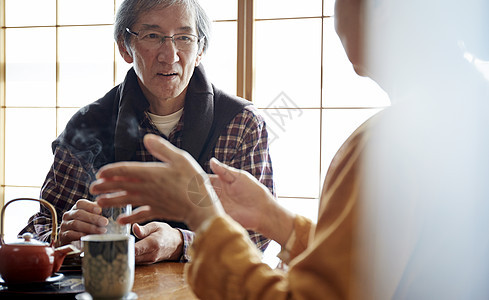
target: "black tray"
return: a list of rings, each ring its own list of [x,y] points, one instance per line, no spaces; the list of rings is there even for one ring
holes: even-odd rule
[[[34,283],[24,284],[13,284],[9,285],[5,283],[0,283],[0,299],[17,299],[20,297],[42,299],[75,299],[76,294],[84,292],[85,290],[82,280],[82,273],[79,271],[69,271],[67,272],[61,272],[64,276],[60,280],[53,282]]]

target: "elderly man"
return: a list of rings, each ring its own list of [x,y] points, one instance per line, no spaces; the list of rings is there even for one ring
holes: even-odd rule
[[[249,171],[273,192],[274,188],[265,122],[250,102],[227,94],[213,86],[207,77],[200,62],[209,44],[210,21],[196,0],[126,0],[121,5],[116,17],[114,34],[121,55],[127,63],[133,64],[123,83],[115,87],[99,100],[79,110],[68,123],[64,131],[53,143],[54,162],[42,188],[41,197],[55,205],[58,214],[63,216],[59,228],[59,240],[61,244],[71,243],[88,234],[104,233],[108,220],[101,215],[101,208],[94,202],[89,192],[89,185],[98,169],[108,163],[119,161],[157,161],[143,146],[142,138],[147,132],[162,136],[176,146],[189,152],[205,171],[209,172],[209,159],[214,156],[230,165]],[[135,223],[132,228],[134,235],[141,240],[136,243],[136,263],[150,263],[163,260],[189,260],[187,250],[193,239],[193,233],[187,230],[186,224],[161,220],[141,226]],[[31,217],[27,226],[22,232],[33,232],[39,239],[47,239],[51,231],[49,213],[42,208],[40,212]],[[251,238],[262,251],[266,248],[268,239],[250,231]]]
[[[189,284],[199,299],[488,299],[489,227],[489,159],[489,137],[487,133],[489,126],[489,83],[481,61],[488,59],[489,47],[488,35],[489,21],[485,15],[489,8],[487,0],[442,1],[436,0],[336,0],[335,19],[337,32],[357,73],[371,77],[389,93],[393,105],[361,125],[348,139],[335,156],[327,173],[321,198],[317,225],[278,206],[273,197],[253,176],[212,160],[214,184],[222,190],[219,203],[210,187],[201,184],[199,196],[204,205],[195,206],[193,196],[182,192],[193,178],[207,179],[199,167],[186,153],[154,135],[148,135],[144,141],[148,150],[166,163],[157,164],[121,162],[102,167],[91,189],[101,206],[133,204],[142,206],[131,215],[118,219],[122,223],[144,220],[156,216],[170,217],[185,221],[198,232],[193,248],[193,260],[186,270]],[[291,261],[287,273],[271,269],[260,261],[257,251],[248,241],[243,227],[261,232],[283,245],[283,258]],[[155,178],[173,188],[164,190]]]

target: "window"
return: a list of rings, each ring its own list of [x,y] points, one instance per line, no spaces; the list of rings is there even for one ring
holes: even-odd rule
[[[260,108],[268,124],[271,143],[271,151],[279,200],[287,208],[316,220],[318,202],[324,177],[334,154],[351,132],[365,120],[389,104],[387,96],[369,79],[356,76],[334,31],[333,18],[334,0],[256,0],[200,0],[213,20],[213,35],[209,50],[202,63],[213,82],[225,91],[247,96]],[[0,143],[0,204],[17,197],[36,197],[52,162],[51,143],[62,130],[73,113],[80,107],[101,97],[113,86],[122,81],[129,66],[120,57],[112,37],[112,20],[121,0],[0,0],[5,16],[2,20],[0,59],[3,67],[0,71],[1,138]],[[8,211],[6,217],[9,232],[15,234],[22,228],[27,217],[37,210],[37,203],[27,203]]]

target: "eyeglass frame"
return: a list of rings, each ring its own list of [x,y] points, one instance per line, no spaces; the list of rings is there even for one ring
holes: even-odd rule
[[[167,38],[170,38],[173,44],[177,49],[181,50],[183,50],[178,48],[176,43],[174,39],[174,36],[183,35],[189,35],[197,38],[197,45],[200,49],[200,43],[204,37],[200,37],[194,34],[188,33],[177,33],[171,36],[164,36],[166,35],[161,36],[161,40],[164,42],[160,42],[160,46],[164,44]],[[141,31],[136,32],[131,30],[127,27],[125,28],[128,33],[138,38],[141,36],[139,35]]]

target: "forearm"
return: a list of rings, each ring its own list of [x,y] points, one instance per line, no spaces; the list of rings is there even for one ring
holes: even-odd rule
[[[296,215],[293,222],[293,228],[292,232],[289,237],[286,244],[282,246],[281,252],[277,255],[281,260],[287,264],[289,264],[293,259],[306,250],[309,245],[311,233],[315,230],[315,226],[311,220],[305,217],[298,215]]]
[[[262,211],[262,215],[260,217],[260,222],[256,230],[264,235],[269,238],[274,240],[278,243],[283,247],[284,247],[288,240],[293,230],[294,226],[294,222],[295,214],[292,213],[284,208],[275,201],[271,200],[272,201],[267,201],[266,205]]]

